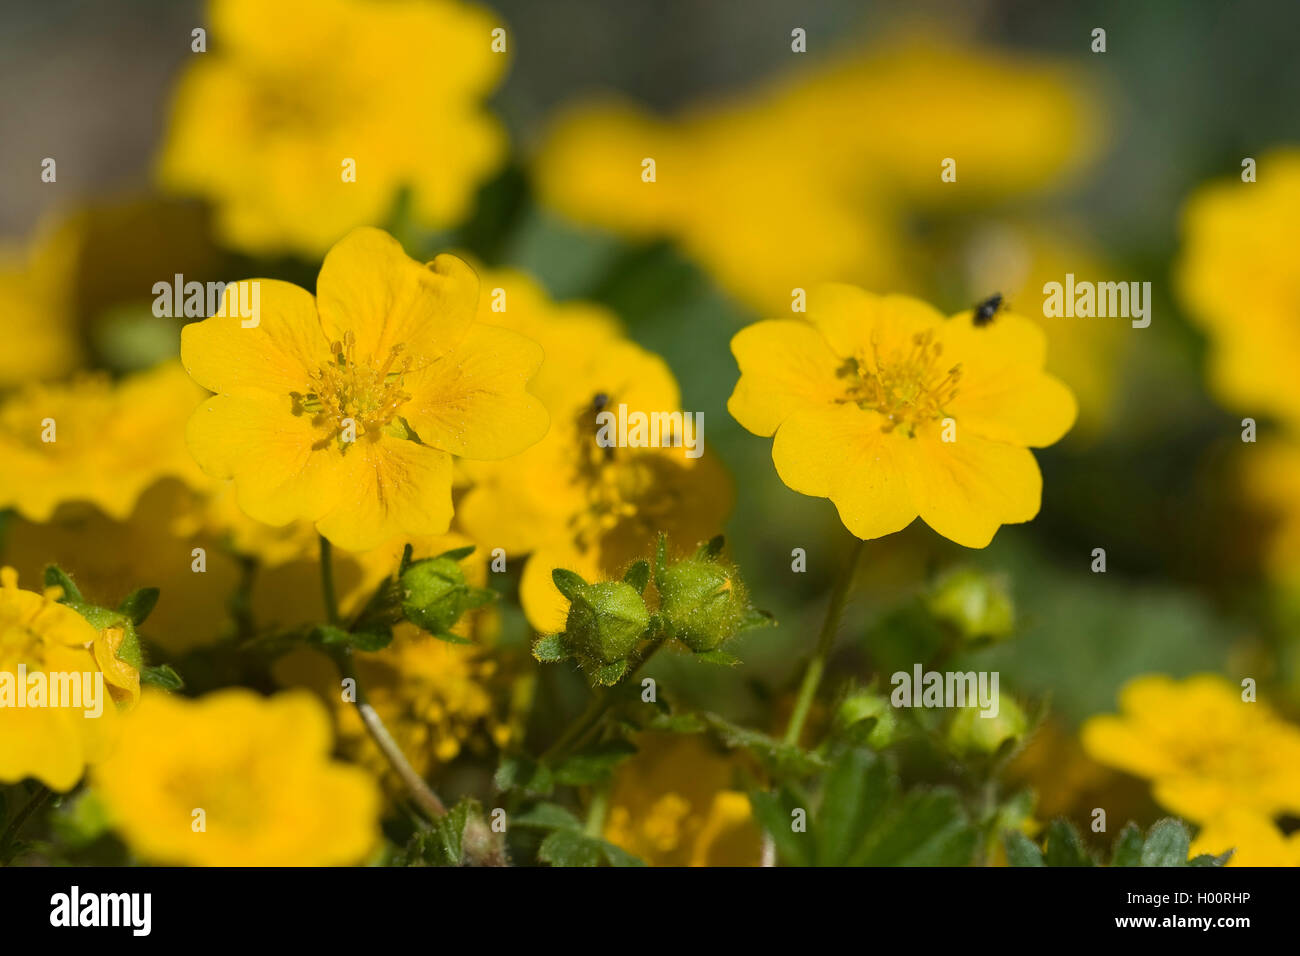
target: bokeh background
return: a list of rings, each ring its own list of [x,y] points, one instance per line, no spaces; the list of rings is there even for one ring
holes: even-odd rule
[[[1206,386],[1207,343],[1172,290],[1181,206],[1201,182],[1239,174],[1241,159],[1300,139],[1300,73],[1293,64],[1300,6],[1292,2],[907,3],[662,0],[654,3],[498,0],[490,5],[512,29],[513,65],[489,104],[508,127],[513,157],[480,191],[472,218],[443,238],[488,265],[513,265],[536,275],[557,299],[594,299],[619,313],[633,340],[665,357],[680,383],[685,409],[703,411],[705,443],[723,459],[737,484],[736,506],[725,530],[759,604],[777,616],[780,627],[748,635],[735,650],[747,666],[725,671],[667,656],[651,671],[686,700],[770,730],[797,661],[812,645],[828,589],[850,543],[829,501],[800,497],[781,484],[771,463],[769,441],[747,434],[725,411],[737,375],[728,340],[762,312],[727,292],[672,239],[636,239],[570,221],[537,200],[531,158],[557,110],[610,90],[663,114],[747,95],[769,81],[914,30],[1018,57],[1044,57],[1071,70],[1104,119],[1079,168],[1031,195],[1003,197],[960,210],[908,208],[891,224],[920,252],[903,284],[952,313],[999,289],[979,286],[978,250],[1054,248],[1053,275],[1151,282],[1152,326],[1138,331],[1121,319],[1085,319],[1060,341],[1082,376],[1086,420],[1062,444],[1037,454],[1044,473],[1044,504],[1036,522],[1002,529],[986,551],[967,552],[919,525],[869,545],[831,674],[838,681],[893,669],[897,608],[942,570],[961,563],[1003,575],[1016,602],[1016,639],[969,654],[969,666],[997,670],[1019,699],[1047,703],[1051,717],[1014,771],[1039,787],[1041,818],[1062,812],[1084,823],[1099,794],[1145,824],[1162,815],[1141,784],[1087,761],[1075,739],[1085,717],[1113,709],[1120,685],[1140,673],[1249,675],[1276,688],[1283,710],[1300,705],[1299,633],[1262,569],[1273,518],[1240,492],[1240,414],[1221,407]],[[152,283],[179,270],[198,278],[237,278],[246,259],[210,239],[198,204],[131,213],[147,193],[174,79],[190,57],[188,31],[203,20],[199,2],[47,0],[6,9],[0,43],[0,143],[0,235],[21,242],[44,217],[87,201],[118,209],[99,224],[92,255],[112,264],[123,240],[153,248],[148,274],[135,276],[109,265],[82,271],[77,291],[87,349],[116,371],[143,366],[166,354],[168,336],[128,323],[106,333],[100,320],[125,306],[148,304]],[[551,667],[543,677],[559,697],[581,692],[577,677]],[[318,264],[285,259],[277,273],[310,286]],[[59,157],[58,186],[38,183],[36,164],[43,155]],[[790,29],[807,30],[809,53],[791,54]],[[1106,53],[1089,53],[1090,30],[1107,29]],[[1092,550],[1106,549],[1107,572],[1091,573]],[[795,547],[807,550],[807,573],[790,570]],[[1036,316],[1040,299],[1029,293],[1013,304]],[[1016,135],[990,123],[991,142]],[[518,615],[503,622],[503,633],[523,628]]]

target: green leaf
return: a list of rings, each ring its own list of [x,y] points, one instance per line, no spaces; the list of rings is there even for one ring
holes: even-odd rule
[[[1043,854],[1039,847],[1022,832],[1018,830],[1006,830],[1003,835],[1003,842],[1009,864],[1015,867],[1042,867],[1046,866]]]
[[[534,658],[540,662],[556,662],[564,660],[571,656],[566,646],[563,634],[539,636],[534,642],[532,650]]]
[[[435,557],[446,558],[459,562],[473,553],[476,549],[475,544],[449,550]]]
[[[174,669],[167,664],[145,667],[140,673],[141,683],[157,686],[169,691],[178,691],[184,688],[184,682]]]
[[[437,630],[428,632],[437,639],[448,643],[462,645],[469,645],[475,643],[470,639],[446,630]]]
[[[1094,866],[1095,862],[1085,849],[1078,833],[1068,821],[1058,818],[1049,825],[1046,843],[1045,860],[1048,866],[1059,867]]]
[[[635,588],[638,592],[643,594],[648,583],[650,574],[649,562],[640,560],[631,565],[624,574],[623,581]]]
[[[772,837],[779,859],[787,865],[803,867],[813,865],[813,840],[810,832],[796,832],[793,828],[796,810],[807,812],[807,804],[801,801],[786,787],[774,793],[766,791],[751,791],[749,797],[755,818],[763,830]]]
[[[136,590],[127,596],[120,604],[118,610],[138,626],[145,621],[156,605],[160,594],[159,587],[144,587]]]
[[[700,652],[694,654],[695,659],[709,663],[725,666],[735,666],[740,663],[740,659],[722,650],[714,650],[710,651]]]
[[[410,567],[413,562],[413,545],[408,543],[404,546],[397,574],[398,579]]]
[[[536,805],[524,813],[514,816],[511,821],[511,826],[535,829],[583,831],[583,823],[567,809],[557,804],[544,802]]]
[[[52,564],[44,568],[44,584],[46,588],[57,587],[62,588],[63,594],[60,603],[84,603],[84,597],[69,575],[56,565]]]
[[[617,683],[625,674],[629,666],[627,660],[619,660],[614,662],[601,665],[591,672],[592,679],[599,685],[606,686],[611,686]]]
[[[572,786],[583,786],[599,784],[609,780],[618,764],[638,752],[631,743],[621,740],[613,740],[572,756],[553,769],[556,781],[562,784]]]
[[[647,729],[658,731],[674,733],[700,733],[706,729],[705,723],[698,717],[692,713],[675,714],[661,713],[652,718],[647,724]]]
[[[607,841],[600,840],[601,848],[607,862],[613,867],[646,867],[646,863],[634,855]]]
[[[1121,831],[1115,842],[1110,863],[1111,867],[1134,867],[1141,866],[1141,857],[1144,841],[1141,829],[1134,823],[1130,821]]]
[[[498,790],[505,791],[516,789],[539,796],[549,795],[556,784],[550,768],[524,755],[504,755],[494,777],[494,784]]]
[[[563,568],[552,569],[552,581],[564,597],[572,601],[582,588],[588,585],[581,576],[574,572]]]
[[[888,770],[883,761],[867,750],[852,748],[841,754],[826,775],[815,827],[816,862],[822,866],[844,866],[859,848],[890,797],[892,789]]]
[[[706,713],[699,716],[727,747],[749,750],[767,766],[781,776],[808,776],[827,767],[827,761],[818,755],[785,743],[767,735],[735,724],[715,714]]]
[[[855,857],[852,865],[879,866],[966,866],[971,862],[978,839],[978,833],[970,826],[958,795],[949,788],[918,790],[908,793],[895,808],[878,819],[865,846]]]
[[[1221,867],[1226,865],[1235,851],[1229,850],[1219,856],[1215,856],[1208,854],[1202,854],[1193,858],[1185,864],[1189,867]]]
[[[604,856],[603,842],[580,833],[567,830],[553,830],[543,841],[538,851],[538,859],[558,867],[591,867],[598,866]]]
[[[1180,821],[1170,818],[1165,818],[1153,825],[1149,832],[1141,853],[1141,865],[1145,867],[1182,867],[1188,862],[1190,837],[1186,828]]]
[[[715,536],[701,546],[696,554],[700,557],[714,558],[721,553],[725,545],[725,536],[721,534]]]

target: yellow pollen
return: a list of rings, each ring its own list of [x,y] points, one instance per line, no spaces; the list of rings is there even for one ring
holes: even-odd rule
[[[918,424],[947,416],[946,408],[956,396],[961,376],[961,363],[945,368],[942,360],[942,344],[934,340],[934,333],[928,330],[911,337],[911,350],[897,349],[883,352],[878,341],[872,341],[870,357],[863,352],[847,359],[836,374],[845,382],[845,392],[840,401],[855,403],[861,408],[878,412],[886,418],[885,432],[900,426],[910,436]]]
[[[393,347],[381,366],[357,361],[355,336],[349,330],[341,342],[331,343],[333,360],[311,376],[312,391],[304,395],[294,393],[296,408],[313,414],[315,424],[326,425],[342,433],[350,421],[357,437],[368,434],[375,435],[397,417],[398,409],[412,397],[402,388],[404,375],[409,369],[409,357],[398,358],[403,348],[399,343]]]

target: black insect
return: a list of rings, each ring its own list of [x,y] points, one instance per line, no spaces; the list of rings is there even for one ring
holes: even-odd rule
[[[592,408],[594,412],[598,413],[606,408],[609,402],[609,397],[606,393],[600,392],[595,395],[592,401]]]
[[[1001,293],[995,293],[976,307],[972,323],[977,327],[982,327],[990,324],[1003,304],[1003,297]]]

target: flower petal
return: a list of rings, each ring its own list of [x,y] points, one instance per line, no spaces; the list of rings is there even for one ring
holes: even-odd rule
[[[822,406],[833,401],[845,391],[836,374],[841,362],[816,329],[808,323],[795,320],[766,320],[744,328],[732,338],[731,349],[741,370],[741,377],[728,401],[728,411],[745,429],[762,436],[772,436],[785,418],[800,408]]]
[[[1029,521],[1038,513],[1041,502],[1041,475],[1032,453],[1026,449],[989,441],[960,428],[956,442],[940,441],[940,424],[935,422],[918,429],[916,437],[904,445],[911,457],[911,472],[909,478],[922,519],[936,532],[963,546],[981,549],[989,544],[999,525]]]
[[[808,299],[808,321],[817,329],[836,355],[846,357],[857,355],[870,358],[877,349],[910,351],[914,334],[942,326],[944,317],[924,301],[901,295],[877,295],[846,284],[830,283],[813,288]]]
[[[451,499],[452,465],[450,456],[445,452],[414,441],[385,436],[376,441],[361,440],[353,444],[335,466],[334,477],[342,490],[333,508],[316,525],[318,531],[336,545],[352,551],[369,550],[397,536],[437,535],[447,531],[453,512]]]
[[[424,267],[406,255],[396,240],[381,230],[367,227],[352,230],[327,253],[316,284],[320,321],[328,341],[342,341],[348,331],[355,337],[358,358],[383,361],[398,346],[416,370],[451,351],[469,332],[477,309],[478,279],[471,267],[454,256],[441,255]]]
[[[317,315],[315,300],[305,289],[279,280],[258,279],[245,282],[256,283],[259,311],[257,326],[244,329],[237,305],[231,301],[234,284],[227,286],[220,311],[226,313],[184,326],[181,337],[181,355],[184,368],[195,381],[212,392],[232,394],[264,391],[280,394],[306,389],[308,375],[330,360],[330,352]]]
[[[918,513],[909,482],[910,460],[899,444],[908,440],[882,431],[883,418],[877,413],[864,411],[851,403],[804,411],[786,420],[778,431],[773,446],[773,459],[782,481],[799,493],[832,499],[846,528],[859,538],[870,539],[896,532],[912,522]]]
[[[514,455],[540,440],[547,432],[550,419],[542,402],[526,390],[526,385],[543,360],[541,347],[521,334],[503,328],[476,323],[454,351],[422,369],[408,374],[403,383],[413,398],[401,411],[424,443],[459,456],[477,459],[500,459]]]

